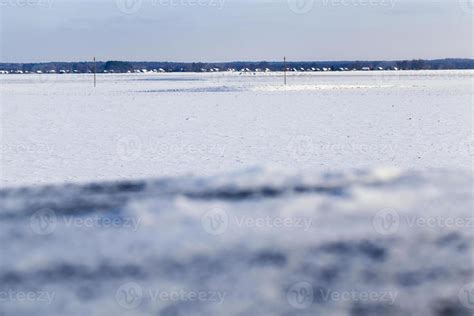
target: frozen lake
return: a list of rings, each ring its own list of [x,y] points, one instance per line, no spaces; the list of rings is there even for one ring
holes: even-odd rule
[[[203,74],[99,75],[97,88],[92,88],[92,75],[0,75],[1,112],[2,186],[7,187],[22,185],[125,179],[137,179],[190,174],[202,176],[267,165],[320,171],[387,166],[418,169],[431,168],[470,169],[472,160],[472,97],[473,71],[408,71],[396,72],[298,73],[289,75],[288,86],[283,87],[281,74],[242,75],[225,73]]]

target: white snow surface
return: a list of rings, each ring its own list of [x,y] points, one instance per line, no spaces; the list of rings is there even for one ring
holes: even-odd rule
[[[472,105],[473,71],[383,71],[379,72],[289,73],[287,86],[283,86],[283,75],[279,73],[251,74],[226,73],[202,74],[157,74],[99,75],[97,88],[93,88],[92,75],[0,75],[1,114],[1,186],[8,187],[25,185],[126,179],[137,179],[190,174],[201,176],[217,174],[259,166],[295,167],[299,170],[346,170],[352,168],[371,168],[375,166],[392,166],[404,168],[471,168],[473,148],[472,127]]]
[[[287,86],[282,86],[283,74],[188,74],[98,75],[98,86],[93,88],[91,75],[0,75],[1,114],[0,265],[0,315],[164,315],[404,315],[423,316],[472,315],[474,286],[473,254],[474,248],[472,177],[473,140],[472,135],[472,71],[289,73]]]

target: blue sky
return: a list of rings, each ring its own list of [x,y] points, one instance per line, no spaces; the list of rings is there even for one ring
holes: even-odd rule
[[[449,0],[441,1],[419,0],[179,0],[98,0],[94,1],[62,0],[0,0],[1,20],[1,62],[79,61],[90,60],[94,55],[100,60],[167,61],[197,61],[280,60],[284,54],[291,60],[318,60],[395,59],[460,57],[473,57],[473,25],[474,11],[471,0]]]

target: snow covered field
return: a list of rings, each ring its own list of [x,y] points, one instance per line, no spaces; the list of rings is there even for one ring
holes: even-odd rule
[[[29,184],[42,184],[156,177],[189,174],[200,175],[219,174],[255,166],[270,165],[316,170],[342,170],[380,166],[393,166],[418,169],[427,167],[470,168],[472,155],[472,103],[473,71],[418,71],[404,72],[299,73],[289,75],[289,86],[283,87],[281,74],[242,75],[225,73],[205,74],[99,75],[97,89],[93,88],[91,75],[0,75],[2,132],[1,147],[3,156],[1,165],[2,185],[8,187]]]
[[[0,76],[1,87],[2,149],[0,204],[0,315],[339,315],[343,316],[390,315],[436,316],[471,315],[474,310],[474,226],[472,184],[472,104],[474,71],[435,71],[431,72],[371,72],[291,74],[285,88],[280,74],[243,75],[231,74],[99,75],[97,88],[93,89],[90,75],[14,75]]]

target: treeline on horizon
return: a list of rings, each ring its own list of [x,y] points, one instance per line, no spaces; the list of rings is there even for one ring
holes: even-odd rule
[[[101,73],[105,72],[122,73],[133,72],[137,70],[145,70],[150,71],[160,69],[167,72],[198,72],[209,71],[216,68],[222,71],[233,69],[237,71],[244,69],[248,69],[252,71],[257,69],[275,71],[282,71],[286,65],[282,62],[240,62],[206,63],[199,62],[193,63],[165,62],[137,62],[115,61],[95,62],[96,72]],[[303,62],[286,62],[287,68],[304,69],[319,68],[321,69],[326,68],[335,71],[342,69],[355,70],[370,69],[375,70],[380,68],[387,69],[412,70],[432,70],[465,69],[474,69],[474,59],[452,59],[424,60],[419,59],[415,60],[385,61],[345,61]],[[17,71],[28,72],[48,72],[53,71],[58,72],[62,70],[67,72],[86,73],[94,71],[94,62],[48,62],[46,63],[0,63],[0,71],[4,71],[13,72]]]

